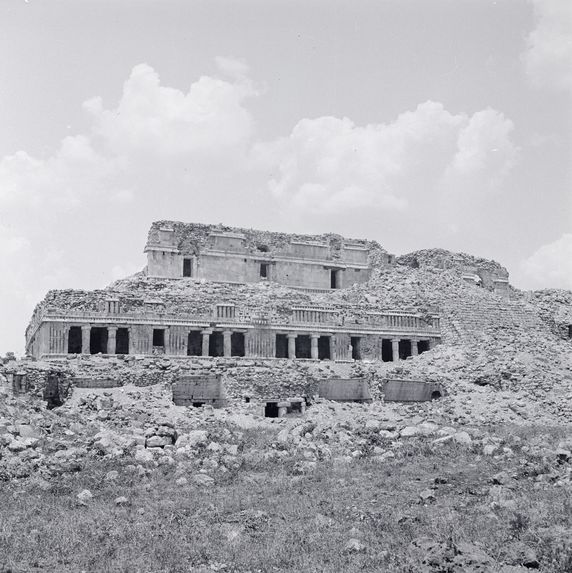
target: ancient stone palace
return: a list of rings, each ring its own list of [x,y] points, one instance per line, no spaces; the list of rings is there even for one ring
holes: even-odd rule
[[[313,236],[267,232],[210,225],[163,221],[152,224],[145,249],[149,263],[141,273],[117,282],[102,290],[89,291],[71,290],[50,291],[36,308],[25,335],[28,355],[45,358],[79,354],[126,355],[168,355],[174,357],[221,357],[345,361],[364,360],[395,361],[427,351],[441,340],[440,319],[436,312],[384,307],[360,293],[359,289],[368,281],[374,270],[381,272],[395,264],[395,258],[374,241],[351,240],[332,234]]]

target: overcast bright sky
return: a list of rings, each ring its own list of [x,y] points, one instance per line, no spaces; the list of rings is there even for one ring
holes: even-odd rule
[[[158,219],[217,223],[291,232],[336,232],[350,237],[375,239],[396,255],[422,248],[440,247],[495,259],[510,269],[512,283],[519,288],[572,287],[572,2],[568,0],[267,1],[233,0],[0,0],[0,352],[23,349],[24,331],[35,304],[52,288],[98,288],[145,265],[143,249],[149,224]]]

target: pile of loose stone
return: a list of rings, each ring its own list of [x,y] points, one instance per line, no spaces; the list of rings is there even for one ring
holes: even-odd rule
[[[175,480],[201,482],[204,486],[226,473],[242,467],[249,468],[274,460],[285,463],[293,475],[313,472],[320,463],[349,464],[364,458],[382,464],[398,456],[407,439],[426,439],[435,448],[449,443],[475,449],[484,455],[517,456],[515,449],[547,459],[550,470],[541,474],[553,483],[570,484],[572,440],[554,444],[533,443],[525,445],[500,439],[481,427],[467,426],[464,419],[455,420],[444,404],[434,403],[411,405],[373,403],[369,405],[343,404],[320,400],[312,405],[303,416],[278,419],[263,418],[261,402],[218,410],[208,407],[189,409],[174,406],[169,400],[169,387],[133,388],[102,391],[80,391],[62,408],[46,411],[42,403],[30,397],[14,397],[3,387],[0,405],[0,479],[20,478],[35,481],[47,489],[52,478],[80,470],[90,461],[103,459],[122,460],[135,471],[143,474],[161,466],[172,467]]]

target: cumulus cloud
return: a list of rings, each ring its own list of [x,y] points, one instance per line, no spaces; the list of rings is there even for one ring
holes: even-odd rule
[[[500,182],[514,164],[518,150],[511,140],[512,122],[495,110],[487,109],[469,116],[463,113],[453,114],[447,111],[441,103],[428,101],[415,109],[401,114],[392,123],[357,126],[348,118],[325,117],[300,120],[288,137],[256,145],[254,153],[257,161],[273,174],[268,186],[274,197],[284,205],[324,213],[367,208],[389,211],[402,210],[421,193],[454,188],[464,190],[492,188]]]
[[[450,164],[445,171],[444,180],[450,185],[462,185],[466,188],[477,184],[480,189],[495,189],[516,163],[518,155],[518,149],[512,141],[511,136],[514,127],[512,122],[501,113],[495,110],[488,108],[472,115],[464,124],[458,133],[457,144],[457,150]]]
[[[208,155],[234,149],[248,141],[252,134],[253,124],[252,116],[243,105],[244,99],[257,95],[257,90],[245,75],[249,69],[243,64],[233,60],[220,58],[218,64],[223,71],[235,78],[233,82],[204,75],[191,85],[187,94],[177,89],[161,85],[158,74],[147,64],[136,65],[124,85],[121,100],[114,109],[105,109],[100,97],[92,98],[84,103],[84,108],[93,115],[95,133],[101,137],[106,147],[116,154],[130,156],[137,153],[146,153],[156,158],[173,157],[177,158],[195,154]]]
[[[560,238],[553,242],[542,246],[523,262],[521,266],[523,273],[528,280],[533,288],[560,288],[572,290],[572,233],[565,233]]]
[[[536,27],[528,36],[523,59],[526,72],[532,83],[538,87],[546,87],[559,90],[566,89],[572,89],[572,3],[568,0],[533,0],[535,13]]]

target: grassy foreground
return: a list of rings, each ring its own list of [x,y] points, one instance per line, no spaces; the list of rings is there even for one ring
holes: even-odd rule
[[[0,484],[0,573],[34,571],[67,572],[173,572],[372,571],[421,572],[502,571],[501,567],[519,561],[523,546],[535,552],[541,572],[572,571],[572,500],[570,484],[539,478],[550,471],[542,457],[517,451],[508,456],[483,456],[482,452],[450,442],[438,446],[421,437],[407,440],[392,459],[379,463],[366,456],[350,462],[320,461],[312,472],[296,476],[291,461],[246,459],[237,470],[216,477],[213,485],[176,484],[177,476],[168,465],[139,473],[130,461],[90,460],[79,472],[54,479],[49,490],[34,480]],[[496,565],[472,567],[454,562],[452,554],[467,542],[477,554],[480,548]],[[95,496],[83,506],[75,496],[85,488]],[[119,471],[116,480],[104,479],[109,470]],[[117,505],[115,501],[120,496],[127,497],[127,505]],[[421,492],[433,493],[422,500]],[[251,439],[263,441],[263,435]]]

